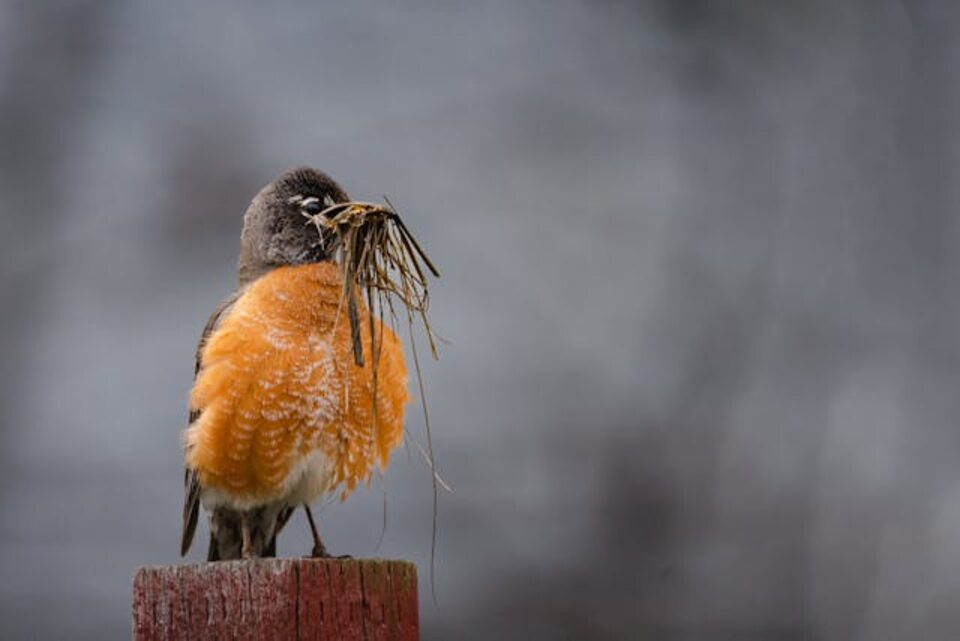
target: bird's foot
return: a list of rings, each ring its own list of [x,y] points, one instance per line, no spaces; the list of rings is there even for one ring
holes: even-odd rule
[[[344,560],[353,559],[352,555],[330,555],[324,547],[314,547],[311,554],[306,558],[339,560]]]

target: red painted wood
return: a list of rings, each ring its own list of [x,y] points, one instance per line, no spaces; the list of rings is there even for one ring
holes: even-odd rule
[[[133,637],[145,641],[204,639],[289,640],[298,639],[375,641],[413,641],[419,638],[416,567],[404,561],[309,559],[260,559],[179,566],[141,568],[135,576],[133,588]]]

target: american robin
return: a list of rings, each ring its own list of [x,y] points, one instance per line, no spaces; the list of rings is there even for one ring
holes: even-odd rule
[[[331,238],[325,238],[308,218],[349,197],[329,176],[312,168],[299,168],[286,172],[256,195],[245,213],[238,266],[239,286],[214,312],[204,328],[196,353],[195,381],[190,394],[190,416],[184,439],[186,471],[181,555],[190,548],[201,503],[210,516],[209,561],[276,555],[276,535],[299,505],[305,507],[314,539],[314,556],[327,556],[308,504],[339,490],[344,498],[360,483],[368,482],[375,468],[385,469],[392,450],[402,441],[405,406],[408,400],[407,377],[400,341],[391,330],[374,320],[379,349],[376,383],[372,377],[373,358],[357,365],[343,293],[343,275],[332,254]],[[369,315],[360,312],[362,350],[371,355]]]

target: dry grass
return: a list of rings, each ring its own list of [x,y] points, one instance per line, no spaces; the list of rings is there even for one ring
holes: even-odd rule
[[[348,306],[355,360],[358,365],[363,365],[365,361],[359,334],[360,328],[358,316],[357,293],[365,298],[371,319],[378,314],[383,321],[389,311],[389,321],[396,325],[396,315],[393,303],[395,298],[402,303],[410,319],[419,317],[426,333],[433,356],[437,356],[435,336],[426,315],[429,304],[429,294],[426,271],[439,278],[438,271],[388,201],[387,205],[362,202],[339,203],[310,218],[324,239],[332,238],[327,245],[336,255],[344,274],[343,294]],[[373,336],[371,343],[375,362],[378,348],[377,337]],[[374,332],[372,321],[369,329]]]
[[[414,336],[414,318],[420,318],[433,357],[437,358],[436,337],[428,320],[429,294],[427,273],[439,278],[439,272],[404,223],[390,201],[385,198],[386,205],[353,201],[336,204],[313,216],[307,216],[341,266],[344,277],[341,305],[346,302],[353,346],[354,359],[357,365],[364,366],[365,360],[360,333],[358,295],[365,299],[369,321],[373,399],[377,397],[378,365],[383,335],[375,329],[389,323],[396,332],[398,321],[394,300],[399,300],[406,318],[425,424],[427,447],[417,445],[432,473],[433,495],[433,531],[431,545],[430,580],[435,599],[434,563],[437,527],[438,486],[451,490],[439,475],[434,457],[431,430],[418,353]],[[372,412],[376,422],[376,401]],[[380,324],[373,322],[379,316]]]

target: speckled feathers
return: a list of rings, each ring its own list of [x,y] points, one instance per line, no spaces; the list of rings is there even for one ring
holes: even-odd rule
[[[201,368],[190,396],[191,408],[200,415],[185,433],[187,466],[198,473],[200,484],[208,495],[241,510],[275,501],[308,502],[339,487],[344,495],[369,478],[376,466],[385,467],[391,451],[402,441],[404,409],[408,400],[407,379],[400,342],[391,330],[375,321],[375,330],[383,335],[377,367],[376,404],[370,358],[363,368],[354,364],[346,308],[342,300],[342,273],[333,262],[278,267],[253,282],[246,288],[207,340],[201,352]],[[362,314],[365,353],[371,354],[366,314]],[[309,489],[302,483],[310,477]]]

